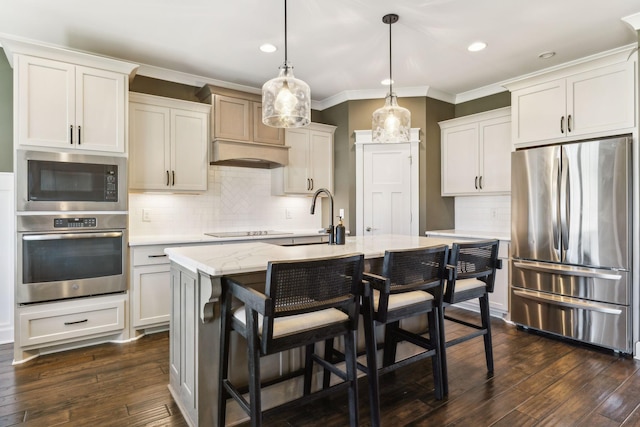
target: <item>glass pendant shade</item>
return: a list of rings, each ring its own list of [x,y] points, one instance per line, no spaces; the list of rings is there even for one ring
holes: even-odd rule
[[[287,62],[281,67],[278,77],[272,79],[266,82],[262,88],[262,120],[265,125],[278,128],[289,128],[302,127],[307,125],[311,122],[310,115],[311,111],[310,102],[310,87],[303,81],[294,77],[292,67]]]
[[[374,142],[389,143],[408,142],[410,139],[411,115],[409,110],[398,105],[397,100],[397,96],[393,93],[389,93],[386,98],[384,106],[374,111],[372,118],[372,137]]]
[[[393,91],[392,82],[393,84],[392,72],[391,25],[398,21],[399,17],[395,14],[388,14],[383,17],[382,22],[389,25],[389,91],[385,99],[385,105],[374,111],[372,118],[372,141],[380,143],[389,143],[410,142],[411,114],[409,110],[398,105],[396,94]]]

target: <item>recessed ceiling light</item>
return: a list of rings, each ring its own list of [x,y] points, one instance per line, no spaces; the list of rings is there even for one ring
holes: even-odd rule
[[[555,56],[556,53],[552,51],[547,51],[539,54],[538,57],[541,59],[548,59],[554,56]]]
[[[383,80],[382,79],[381,84],[387,86],[394,83],[394,81],[389,79],[390,78],[387,78]]]
[[[276,51],[278,49],[273,45],[268,43],[260,46],[260,50],[263,52],[268,53],[272,53]]]
[[[475,52],[480,51],[486,48],[487,46],[488,45],[484,42],[478,41],[469,45],[467,49],[472,52]]]

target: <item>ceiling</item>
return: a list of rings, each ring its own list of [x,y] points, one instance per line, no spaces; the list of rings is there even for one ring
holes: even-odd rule
[[[438,93],[455,101],[468,94],[513,78],[580,58],[637,42],[638,34],[620,18],[640,12],[639,0],[290,0],[288,4],[288,57],[294,67],[295,76],[309,83],[315,106],[330,106],[340,99],[383,97],[387,88],[380,83],[389,73],[389,28],[381,19],[386,13],[397,13],[400,18],[392,27],[394,88],[400,97]],[[156,77],[173,74],[172,80],[195,85],[210,83],[257,92],[265,81],[276,76],[284,58],[284,0],[120,0],[98,1],[76,0],[3,0],[0,4],[0,32],[12,35],[122,59],[143,65],[138,73]],[[481,52],[468,52],[467,46],[478,39],[489,45]],[[275,53],[265,54],[257,48],[267,41],[279,47]],[[555,57],[544,60],[537,58],[544,51],[556,51]],[[186,74],[167,73],[168,69]]]

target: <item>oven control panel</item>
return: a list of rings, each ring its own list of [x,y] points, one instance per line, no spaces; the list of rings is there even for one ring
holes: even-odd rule
[[[87,217],[85,218],[54,218],[54,228],[95,228],[97,225],[97,219],[94,217]]]

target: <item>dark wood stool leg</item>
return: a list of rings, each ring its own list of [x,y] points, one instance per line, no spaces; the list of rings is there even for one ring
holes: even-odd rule
[[[385,336],[383,356],[383,366],[390,366],[395,362],[397,345],[397,335],[395,332],[399,327],[399,321],[385,324]]]
[[[324,359],[329,361],[333,361],[333,351],[334,339],[332,338],[325,341],[325,350]],[[328,369],[324,369],[323,376],[323,387],[324,389],[328,388],[330,384],[331,374]]]
[[[231,299],[230,295],[226,294],[223,297],[221,311],[221,334],[219,370],[218,389],[218,426],[224,426],[226,421],[226,403],[229,396],[224,385],[224,381],[227,379],[228,373],[229,350],[230,328],[229,322],[231,321],[230,316]]]
[[[370,297],[364,297],[362,308],[363,320],[363,326],[365,337],[367,368],[367,373],[369,385],[369,394],[371,418],[371,426],[376,427],[381,426],[380,416],[379,383],[377,368],[377,349],[375,329],[375,323],[373,319],[372,308],[372,302]]]
[[[358,398],[357,366],[356,343],[356,331],[352,331],[345,336],[345,357],[347,376],[347,380],[350,384],[348,391],[348,398],[350,418],[350,425],[353,427],[359,427]]]
[[[479,298],[480,308],[481,312],[482,326],[486,331],[484,335],[484,340],[485,352],[487,368],[488,372],[492,374],[494,370],[492,345],[491,328],[489,301],[488,294],[484,294],[483,296]]]
[[[310,344],[305,346],[305,357],[304,380],[304,384],[303,391],[304,395],[309,395],[311,392],[311,388],[313,369],[313,358],[312,358],[314,350],[314,344]],[[326,377],[326,371],[325,374]]]
[[[435,350],[435,354],[431,357],[435,392],[435,396],[437,400],[442,400],[444,391],[443,383],[441,350],[440,337],[439,316],[438,311],[436,308],[428,313],[429,338]]]
[[[262,426],[261,397],[260,374],[260,345],[257,330],[257,325],[258,317],[256,312],[247,307],[247,350],[249,377],[250,414],[251,422],[252,427],[258,427]]]
[[[439,322],[440,336],[440,343],[441,365],[443,396],[446,396],[448,393],[448,370],[446,352],[446,345],[445,324],[444,313],[445,309],[444,305],[438,309]]]

